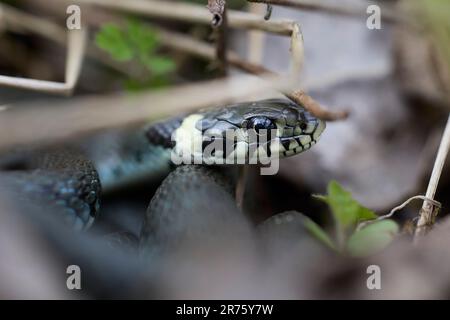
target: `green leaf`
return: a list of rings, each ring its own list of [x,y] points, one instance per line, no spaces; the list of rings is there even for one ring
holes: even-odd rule
[[[336,248],[333,242],[327,233],[318,225],[312,220],[304,215],[304,221],[303,223],[305,227],[313,236],[324,244],[328,247],[334,250],[336,250]]]
[[[346,229],[350,227],[354,227],[358,221],[373,219],[377,217],[375,213],[359,204],[356,200],[354,200],[350,192],[347,191],[335,181],[331,181],[327,187],[328,195],[326,196],[316,196],[314,197],[328,204],[332,210],[336,222],[341,228]]]
[[[98,47],[108,52],[115,60],[120,61],[130,61],[134,56],[134,52],[128,43],[126,36],[119,27],[113,24],[105,24],[100,30],[97,34],[95,40]]]
[[[149,55],[154,52],[157,48],[158,43],[157,34],[153,29],[147,27],[137,20],[133,19],[128,21],[127,26],[127,35],[132,46],[136,49],[138,53],[141,57]]]
[[[392,220],[383,220],[371,224],[354,233],[349,239],[347,243],[347,252],[353,256],[360,257],[370,255],[378,252],[391,243],[394,238],[398,233],[399,229],[397,223]]]
[[[152,56],[142,62],[145,64],[145,65],[154,76],[166,75],[172,72],[176,69],[176,65],[174,61],[172,59],[164,57],[158,56]]]

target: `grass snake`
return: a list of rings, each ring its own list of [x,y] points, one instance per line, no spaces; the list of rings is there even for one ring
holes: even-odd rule
[[[196,238],[210,242],[212,234],[215,238],[229,237],[248,228],[247,222],[243,223],[233,198],[233,181],[224,171],[222,166],[205,166],[207,161],[219,162],[231,158],[249,163],[252,149],[258,155],[262,150],[258,140],[254,142],[249,140],[249,133],[254,132],[258,136],[265,129],[269,130],[265,146],[266,155],[284,157],[293,156],[311,148],[318,140],[325,128],[325,123],[315,117],[302,107],[287,99],[271,99],[223,106],[199,111],[149,125],[126,134],[101,136],[75,148],[66,147],[34,152],[27,152],[22,156],[0,161],[2,168],[0,186],[22,204],[31,204],[35,214],[44,214],[48,211],[54,212],[62,222],[79,229],[87,229],[99,214],[101,193],[122,187],[139,180],[168,175],[153,196],[143,221],[140,243],[152,255],[170,251],[188,238]],[[187,150],[193,151],[190,155],[197,165],[180,165],[174,171],[170,162],[172,153],[178,155],[185,154]],[[199,158],[211,143],[232,147],[214,151],[205,158]],[[186,227],[194,216],[198,216],[195,224]],[[227,132],[235,133],[231,142],[228,138]],[[215,230],[210,229],[215,224],[221,226]]]

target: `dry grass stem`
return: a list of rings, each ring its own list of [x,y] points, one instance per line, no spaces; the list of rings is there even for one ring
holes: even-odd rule
[[[366,11],[369,4],[367,3],[363,3],[359,6],[353,5],[351,6],[339,4],[341,3],[332,4],[328,1],[316,0],[247,0],[248,2],[255,3],[261,3],[284,6],[304,10],[319,11],[323,13],[353,17],[367,17]],[[409,20],[406,15],[390,5],[382,5],[378,3],[381,8],[382,16],[383,21],[390,23],[398,23],[412,25],[412,21]]]
[[[66,30],[56,23],[42,19],[21,11],[13,7],[4,4],[0,4],[0,10],[2,13],[4,28],[13,31],[23,33],[33,33],[48,39],[62,46],[67,46],[66,36],[67,38]],[[102,51],[88,42],[86,52],[87,56],[96,60],[96,61],[124,74],[131,75],[129,69],[127,66],[112,59]],[[62,87],[58,85],[57,88]]]
[[[287,91],[294,90],[297,81],[288,77],[278,77],[270,76],[259,78],[252,76],[239,76],[220,80],[200,82],[200,83],[133,95],[93,96],[73,99],[51,104],[46,101],[41,102],[33,101],[28,105],[3,111],[0,120],[0,150],[17,145],[35,143],[48,143],[60,141],[93,131],[122,126],[142,123],[193,110],[241,100],[253,95],[263,94],[269,90]]]
[[[301,90],[286,95],[292,100],[297,102],[302,105],[313,114],[321,119],[328,121],[333,121],[345,119],[349,116],[349,112],[344,110],[345,111],[331,111],[323,107],[311,97]]]
[[[42,80],[21,78],[20,77],[0,76],[0,85],[11,87],[31,90],[55,94],[70,95],[75,87],[81,68],[84,55],[84,50],[87,39],[87,32],[86,28],[81,30],[68,31],[67,42],[68,40],[67,51],[65,81],[66,82],[62,83]]]
[[[450,116],[449,116],[441,141],[427,189],[425,196],[429,199],[434,199],[440,177],[449,151],[450,145]],[[415,234],[415,242],[420,238],[418,237],[425,235],[432,227],[434,223],[435,218],[439,211],[439,207],[436,207],[432,202],[425,200],[422,207],[420,211],[420,216],[416,227]]]
[[[239,166],[238,180],[236,184],[235,195],[236,203],[238,208],[241,209],[243,208],[246,186],[248,180],[249,166],[247,165],[246,165]]]
[[[91,4],[106,8],[118,10],[144,16],[169,20],[175,20],[192,23],[211,24],[211,13],[203,6],[186,3],[151,0],[129,0],[125,1],[109,0],[75,0],[70,2]],[[275,20],[265,21],[264,17],[245,12],[233,10],[228,10],[228,19],[229,27],[233,28],[256,29],[272,33],[289,36],[292,34],[294,22],[287,20]]]

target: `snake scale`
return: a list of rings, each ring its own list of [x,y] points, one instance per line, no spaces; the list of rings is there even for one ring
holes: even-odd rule
[[[37,212],[32,214],[43,214],[47,211],[55,212],[59,219],[67,225],[79,230],[88,228],[99,214],[101,193],[126,186],[135,181],[168,175],[154,194],[143,220],[140,244],[151,255],[162,254],[171,250],[187,238],[197,238],[209,241],[211,234],[218,238],[230,236],[220,231],[226,230],[236,234],[248,228],[247,222],[243,223],[233,197],[233,181],[228,174],[224,174],[223,166],[206,166],[207,159],[217,164],[229,158],[249,163],[252,151],[259,156],[262,151],[259,141],[249,141],[250,133],[268,132],[264,150],[268,156],[275,154],[280,157],[293,156],[309,149],[317,142],[326,125],[300,106],[286,99],[271,99],[223,106],[204,110],[149,125],[124,136],[103,137],[81,148],[63,148],[27,153],[17,159],[0,162],[3,168],[0,172],[0,186],[20,203],[32,203]],[[184,156],[188,150],[195,165],[181,165],[172,170],[174,166],[170,164],[171,155]],[[206,157],[200,158],[211,143],[225,146],[230,142],[231,149],[215,150]],[[227,132],[235,133],[231,142],[228,138]],[[186,227],[196,215],[195,224]],[[215,224],[221,226],[216,230],[210,230]]]

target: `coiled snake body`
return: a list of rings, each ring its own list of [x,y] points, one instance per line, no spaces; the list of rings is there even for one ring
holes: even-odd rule
[[[170,151],[177,155],[185,155],[187,151],[191,152],[192,160],[199,164],[224,163],[220,162],[230,158],[248,163],[252,157],[250,146],[255,143],[253,151],[258,156],[263,150],[258,140],[254,142],[249,139],[251,131],[259,137],[261,131],[268,130],[269,136],[265,143],[267,155],[283,157],[291,156],[309,149],[317,142],[326,124],[313,116],[302,107],[288,100],[278,99],[266,100],[236,104],[198,112],[151,125],[121,141],[119,148],[109,148],[107,141],[102,141],[103,146],[85,156],[81,151],[69,149],[47,151],[29,156],[19,165],[15,164],[0,173],[2,187],[18,197],[19,201],[39,203],[43,211],[47,211],[46,206],[51,206],[66,223],[78,229],[83,229],[90,225],[99,212],[101,189],[107,190],[153,174],[157,171],[166,173],[170,168]],[[234,206],[230,184],[225,177],[211,168],[201,166],[181,166],[169,175],[154,196],[145,217],[142,232],[142,243],[150,245],[154,242],[164,242],[173,237],[179,227],[172,225],[170,230],[163,228],[174,220],[174,216],[184,215],[187,219],[192,215],[208,211],[212,220],[229,211],[226,206]],[[219,145],[231,144],[231,150],[215,150],[204,158],[200,157],[209,145],[219,141]],[[229,131],[235,134],[231,142],[226,135]],[[201,235],[201,225],[197,232]]]

